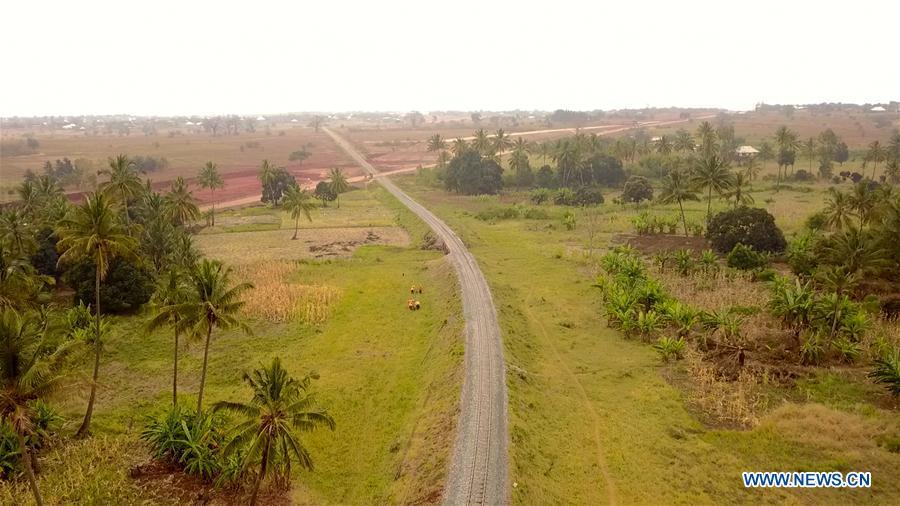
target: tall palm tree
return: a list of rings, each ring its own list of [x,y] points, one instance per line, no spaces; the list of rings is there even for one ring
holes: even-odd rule
[[[446,142],[441,135],[436,133],[429,137],[427,144],[427,152],[439,152],[443,151],[447,148]]]
[[[258,174],[258,178],[262,186],[265,187],[273,182],[276,176],[276,169],[275,165],[271,163],[266,159],[264,159],[261,164],[260,169]]]
[[[109,201],[103,193],[96,193],[87,196],[82,204],[75,207],[70,215],[60,222],[58,234],[60,238],[57,247],[62,253],[57,262],[64,264],[83,259],[93,260],[95,271],[94,301],[95,323],[94,352],[94,365],[88,406],[83,422],[76,433],[76,437],[85,437],[89,432],[95,399],[102,345],[101,324],[101,307],[100,303],[101,283],[108,271],[111,261],[117,257],[132,257],[137,247],[137,241],[128,235],[118,220]]]
[[[157,281],[157,286],[151,301],[153,315],[147,324],[148,331],[152,331],[164,325],[170,325],[174,332],[172,393],[173,406],[177,406],[178,364],[179,348],[179,338],[182,331],[181,322],[185,317],[183,304],[190,298],[189,286],[186,282],[186,275],[178,266],[173,266]]]
[[[683,207],[683,202],[688,201],[699,201],[699,197],[694,189],[690,184],[686,175],[682,172],[678,170],[672,170],[663,181],[662,191],[658,197],[660,202],[664,204],[669,204],[674,202],[678,203],[684,229],[685,236],[689,235],[686,223],[686,219]]]
[[[332,168],[329,173],[330,182],[329,184],[331,189],[336,196],[337,207],[340,208],[340,194],[350,190],[350,185],[341,168]]]
[[[38,275],[27,256],[22,255],[14,250],[7,240],[0,239],[0,308],[8,307],[13,308],[29,308],[34,307],[43,302],[46,295],[42,290],[44,285],[52,282],[52,278]]]
[[[456,138],[453,142],[451,149],[454,156],[459,156],[466,152],[469,148],[468,143],[464,139],[460,138]]]
[[[198,181],[201,188],[210,190],[211,194],[211,209],[210,216],[211,226],[215,226],[215,190],[224,188],[224,181],[217,169],[217,165],[213,161],[208,161],[199,173]]]
[[[692,153],[695,148],[695,142],[693,136],[687,131],[683,129],[679,129],[676,133],[673,145],[675,150],[681,152]]]
[[[493,147],[494,152],[500,155],[511,147],[513,143],[509,135],[505,133],[503,129],[498,129],[495,134],[493,140]]]
[[[831,264],[844,266],[848,275],[864,274],[877,271],[889,265],[888,252],[881,245],[878,237],[873,231],[867,228],[861,228],[851,224],[843,230],[832,235],[825,241],[822,250],[822,259]]]
[[[567,186],[572,175],[580,171],[578,170],[580,162],[578,150],[574,143],[567,139],[560,142],[553,158],[556,163],[562,186]]]
[[[734,204],[735,208],[742,206],[752,205],[754,201],[753,197],[748,192],[749,183],[744,172],[739,172],[733,175],[733,183],[731,188],[722,195],[727,200],[734,200]]]
[[[198,219],[200,212],[192,193],[188,189],[185,180],[179,176],[173,182],[169,191],[165,196],[165,209],[167,217],[175,226],[182,228]]]
[[[816,156],[816,146],[817,148],[816,138],[811,137],[804,141],[803,141],[800,147],[802,155],[808,159],[809,163],[809,171],[812,172],[812,165],[813,161]]]
[[[126,228],[130,228],[130,218],[128,210],[128,201],[140,195],[144,189],[136,172],[134,162],[124,154],[120,154],[115,158],[108,158],[109,168],[101,170],[100,174],[109,176],[109,180],[101,185],[101,191],[107,195],[121,199],[121,204],[123,205]]]
[[[256,476],[250,501],[251,506],[256,504],[260,488],[268,473],[270,466],[275,467],[275,472],[285,479],[290,479],[292,461],[296,461],[301,467],[310,470],[314,468],[311,456],[295,432],[309,432],[322,425],[334,430],[335,422],[325,410],[317,407],[314,395],[310,390],[312,380],[319,376],[311,374],[299,380],[293,379],[282,366],[279,358],[275,358],[270,365],[244,375],[243,380],[252,390],[252,397],[249,403],[221,401],[214,404],[213,411],[229,411],[247,418],[234,428],[235,435],[222,452],[228,456],[240,449],[245,450],[243,470],[258,462],[259,470]]]
[[[15,208],[4,211],[0,211],[0,240],[5,241],[10,247],[13,253],[25,257],[30,256],[38,247],[33,228],[29,224],[24,212]]]
[[[33,218],[40,209],[42,205],[41,200],[41,196],[37,188],[34,180],[26,179],[16,189],[19,199],[21,209],[24,215],[28,216],[33,219]]]
[[[877,216],[880,209],[881,200],[878,193],[869,188],[869,185],[864,182],[860,182],[855,185],[849,196],[849,201],[853,209],[859,218],[860,226],[863,226],[874,221]]]
[[[250,328],[239,318],[239,313],[244,304],[240,297],[253,286],[248,283],[233,283],[231,278],[232,270],[216,260],[203,259],[193,267],[189,282],[188,299],[178,306],[178,310],[184,317],[181,321],[181,326],[196,338],[205,338],[204,351],[198,397],[197,411],[201,412],[208,364],[208,358],[213,329],[227,330],[233,328],[238,328],[251,335]]]
[[[867,153],[866,154],[866,161],[870,161],[873,162],[873,168],[872,179],[876,179],[876,171],[878,162],[885,160],[887,152],[878,140],[876,140],[869,144]]]
[[[296,240],[298,235],[300,217],[305,216],[308,221],[312,222],[311,212],[315,209],[315,204],[309,192],[303,189],[296,187],[289,187],[285,193],[284,201],[282,202],[283,208],[291,213],[291,217],[295,219],[295,228],[292,240]]]
[[[698,159],[695,165],[692,178],[692,183],[699,189],[706,189],[708,194],[707,224],[711,218],[711,205],[712,195],[714,192],[720,196],[733,186],[733,175],[730,170],[730,165],[726,160],[722,159],[716,154],[715,154]]]
[[[744,172],[746,176],[749,181],[753,181],[761,172],[762,168],[758,161],[756,155],[747,159],[744,166]]]
[[[673,144],[667,135],[663,135],[659,137],[656,143],[656,149],[659,154],[665,155],[669,155],[673,150]]]
[[[697,137],[699,141],[700,149],[703,156],[707,158],[718,151],[716,131],[713,126],[707,121],[703,121],[699,126],[697,130]]]
[[[825,223],[829,228],[840,230],[848,226],[852,223],[852,219],[856,214],[853,208],[853,203],[848,194],[839,191],[833,187],[828,189],[826,204],[824,211]]]
[[[34,458],[26,439],[34,430],[34,413],[32,403],[57,391],[65,385],[66,377],[63,373],[67,358],[78,348],[78,340],[60,341],[51,331],[52,326],[27,313],[20,313],[10,308],[2,308],[0,312],[0,380],[2,387],[0,394],[0,416],[11,426],[17,437],[20,460],[36,503],[41,506],[43,502],[34,472]]]
[[[492,148],[492,143],[489,134],[483,129],[479,129],[474,133],[474,137],[472,141],[472,147],[483,156],[487,156],[490,152]]]
[[[781,181],[781,171],[784,166],[784,160],[793,160],[793,154],[798,146],[798,141],[797,134],[785,126],[781,126],[776,131],[774,138],[779,150],[779,168],[778,181]]]

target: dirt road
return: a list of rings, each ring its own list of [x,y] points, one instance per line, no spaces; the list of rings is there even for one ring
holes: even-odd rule
[[[508,502],[507,489],[507,436],[507,397],[502,342],[495,308],[488,285],[477,263],[458,236],[441,220],[407,195],[386,177],[378,177],[378,181],[393,195],[428,224],[449,249],[448,255],[457,272],[461,287],[464,315],[466,322],[465,369],[457,434],[443,498],[444,505],[479,504],[497,505]],[[348,141],[329,129],[325,129],[326,133],[368,173],[377,174],[375,169]]]

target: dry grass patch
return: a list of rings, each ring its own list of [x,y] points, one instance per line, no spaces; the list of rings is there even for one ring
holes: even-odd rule
[[[688,389],[688,399],[690,404],[701,413],[718,423],[739,427],[751,427],[758,423],[760,415],[769,408],[765,393],[770,381],[766,372],[758,373],[748,368],[740,370],[736,378],[723,376],[715,365],[704,361],[695,353],[690,353],[686,360],[688,372],[691,379]]]
[[[235,272],[240,278],[253,284],[254,288],[245,300],[244,312],[250,316],[278,323],[299,319],[303,323],[314,325],[324,323],[327,319],[330,310],[340,297],[340,289],[325,285],[307,285],[290,283],[288,279],[296,267],[296,263],[285,261],[271,261],[262,264],[238,266]]]

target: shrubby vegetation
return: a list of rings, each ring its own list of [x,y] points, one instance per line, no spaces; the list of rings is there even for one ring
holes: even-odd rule
[[[714,216],[707,227],[707,236],[714,248],[720,253],[729,253],[738,244],[750,247],[759,252],[769,252],[776,253],[784,251],[786,245],[786,241],[782,232],[776,225],[773,216],[764,209],[756,208],[741,207],[733,210],[725,211]]]

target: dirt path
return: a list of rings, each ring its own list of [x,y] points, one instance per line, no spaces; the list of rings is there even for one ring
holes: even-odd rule
[[[386,177],[378,177],[378,181],[393,195],[428,224],[449,250],[448,255],[459,277],[466,323],[465,369],[457,434],[443,496],[444,505],[477,504],[495,505],[507,503],[508,436],[507,423],[507,398],[502,341],[495,308],[487,282],[474,258],[457,235],[439,218],[411,198]],[[377,174],[375,168],[347,141],[329,129],[325,129],[326,133],[368,173]]]

